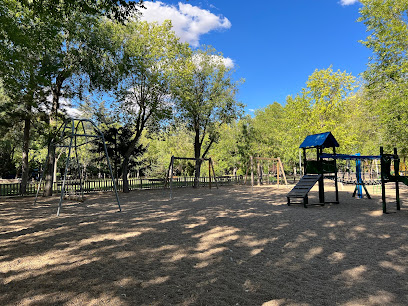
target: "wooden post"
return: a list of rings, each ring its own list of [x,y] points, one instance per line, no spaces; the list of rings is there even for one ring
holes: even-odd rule
[[[396,193],[396,202],[397,210],[400,210],[400,204],[399,185],[399,168],[400,162],[399,157],[397,153],[397,148],[394,148],[394,170],[396,179],[395,183]]]
[[[209,189],[211,189],[211,159],[209,159],[208,162],[208,166],[209,182]]]
[[[280,157],[277,158],[278,162],[278,165],[281,169],[283,178],[285,183],[285,185],[287,185],[287,181],[283,166],[283,162],[282,164]]]
[[[337,160],[335,157],[334,161],[335,173],[335,193],[336,203],[339,203],[339,199],[338,184],[337,167]],[[336,150],[334,146],[333,149],[333,155],[336,155]]]
[[[321,174],[321,178],[319,180],[319,201],[322,205],[323,204],[325,203],[324,188],[324,178],[322,162],[320,155],[322,153],[323,149],[322,147],[317,147],[317,152],[318,170],[320,173],[318,174]]]
[[[172,199],[172,191],[173,175],[174,160],[174,156],[171,157],[170,170],[170,174],[169,172],[170,178],[170,199]]]
[[[279,189],[280,181],[280,168],[278,162],[277,164],[277,168],[276,166],[277,170],[277,183]]]
[[[217,190],[218,188],[218,184],[215,174],[214,165],[212,160],[210,157],[209,161],[211,165],[214,178],[214,181],[216,185]]]
[[[254,180],[253,165],[253,156],[250,156],[251,172],[251,190],[253,191]]]
[[[383,151],[383,147],[380,147],[380,153],[381,159],[380,163],[381,175],[382,195],[382,203],[383,213],[386,213],[386,199],[385,186],[384,167],[385,169],[384,160]]]
[[[170,189],[170,176],[171,162],[170,163],[166,174],[165,185],[165,189],[168,186]]]
[[[250,162],[249,163],[248,161],[247,166],[244,182],[244,185],[246,185],[248,173],[250,166]]]
[[[304,168],[303,175],[306,175],[307,173],[307,163],[306,150],[307,149],[303,148],[303,159],[304,161],[303,166]]]
[[[257,175],[258,173],[257,178],[258,186],[262,185],[261,184],[261,173],[260,162],[258,158],[257,163]]]

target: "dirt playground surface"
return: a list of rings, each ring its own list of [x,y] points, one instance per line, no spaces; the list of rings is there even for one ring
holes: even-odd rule
[[[58,198],[41,198],[37,206],[33,206],[33,198],[0,199],[0,305],[408,305],[408,192],[404,188],[400,194],[404,206],[400,212],[383,215],[381,208],[381,194],[373,193],[373,200],[351,198],[352,186],[340,192],[340,205],[313,206],[306,209],[301,205],[287,206],[285,195],[290,189],[280,186],[258,187],[232,186],[218,189],[184,188],[175,190],[171,201],[167,190],[137,191],[120,195],[123,212],[118,212],[113,194],[90,195],[84,203],[64,202],[60,217],[56,217]],[[395,195],[388,190],[389,211],[395,211]],[[314,188],[309,203],[316,202],[317,192]],[[329,190],[326,195],[333,198],[333,192]]]

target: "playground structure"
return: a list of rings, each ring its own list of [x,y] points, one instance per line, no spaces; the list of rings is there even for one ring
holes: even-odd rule
[[[103,143],[104,151],[107,163],[114,188],[119,211],[121,211],[121,208],[116,183],[113,174],[112,168],[109,159],[106,145],[103,134],[93,122],[89,119],[76,119],[72,118],[63,122],[58,129],[54,137],[51,141],[49,146],[51,147],[68,149],[63,180],[61,188],[61,193],[57,212],[57,216],[59,216],[61,209],[64,196],[70,197],[74,194],[78,201],[83,201],[84,195],[84,190],[82,174],[77,148],[92,142],[96,139],[98,139]],[[36,203],[46,169],[45,165],[48,163],[48,154],[45,162],[36,193],[35,202]],[[67,174],[70,168],[74,168],[75,178],[73,179],[68,177]],[[72,161],[72,155],[73,151],[75,155]]]
[[[165,183],[165,188],[169,183],[170,193],[170,199],[172,199],[173,182],[174,172],[174,161],[177,160],[182,160],[199,161],[200,163],[200,167],[203,161],[208,161],[208,165],[209,185],[209,189],[213,188],[212,187],[212,176],[218,190],[218,184],[216,179],[214,167],[213,162],[211,158],[198,158],[178,157],[172,156],[166,176]]]
[[[328,203],[332,203],[339,204],[337,171],[336,160],[331,161],[327,161],[320,157],[323,153],[323,149],[328,148],[332,148],[334,156],[336,153],[336,147],[340,146],[330,131],[326,133],[311,135],[307,136],[300,146],[303,150],[303,157],[304,175],[295,186],[287,195],[287,205],[295,204],[290,199],[301,199],[305,208],[309,205],[324,205]],[[324,185],[324,174],[334,174],[335,190],[335,202],[325,202]],[[319,189],[319,203],[315,204],[309,204],[308,199],[308,193],[318,181]],[[306,149],[316,149],[316,160],[307,160]]]
[[[362,191],[364,188],[367,198],[372,199],[361,176],[361,160],[380,160],[381,174],[382,203],[383,213],[387,213],[385,184],[389,182],[395,182],[396,196],[396,208],[400,211],[399,182],[402,182],[408,186],[408,177],[399,175],[399,171],[400,159],[397,153],[397,149],[394,147],[394,154],[384,154],[383,147],[380,147],[380,156],[366,156],[358,155],[336,154],[336,147],[340,146],[330,131],[325,133],[317,134],[307,136],[300,146],[303,150],[304,168],[304,176],[287,195],[287,204],[291,206],[291,199],[302,199],[302,203],[305,208],[309,205],[324,205],[328,203],[339,204],[338,187],[337,160],[356,160],[356,175],[355,188],[353,194],[353,198],[357,194],[361,199],[363,196]],[[324,187],[324,177],[329,174],[333,175],[335,187],[335,201],[330,202],[325,200]],[[319,183],[319,202],[315,204],[308,204],[308,193],[318,181]],[[307,160],[306,149],[316,149],[316,160]],[[333,148],[332,154],[322,152],[327,148]],[[394,175],[391,174],[391,167],[392,161],[394,164]]]
[[[389,182],[395,182],[396,196],[396,209],[400,211],[401,203],[399,193],[399,182],[401,182],[408,186],[408,176],[399,176],[400,163],[400,159],[397,152],[397,148],[394,148],[394,154],[383,154],[383,147],[380,147],[381,163],[381,175],[382,197],[382,201],[383,213],[387,213],[386,200],[386,195],[385,184]],[[394,175],[391,174],[391,165],[392,161],[394,164]]]
[[[351,164],[352,159],[345,159],[343,163],[337,163],[338,171],[338,182],[344,184],[352,184],[356,185],[359,178],[363,181],[365,185],[381,185],[379,159],[354,160],[354,168]]]
[[[280,184],[280,180],[284,181],[287,187],[287,182],[286,177],[282,163],[280,157],[274,158],[256,157],[250,156],[249,166],[247,168],[244,181],[244,184],[246,184],[249,170],[250,168],[251,174],[251,188],[253,189],[255,178],[255,173],[257,177],[257,182],[258,186],[263,185],[266,181],[266,185],[267,184],[271,183],[271,179],[276,177],[278,188]],[[254,161],[256,161],[256,171],[254,171]],[[266,171],[264,170],[266,166]]]

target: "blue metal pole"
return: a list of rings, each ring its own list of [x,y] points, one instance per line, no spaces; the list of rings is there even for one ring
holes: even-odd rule
[[[358,198],[363,198],[362,189],[362,184],[361,167],[361,162],[358,158],[356,161],[356,170],[357,188],[357,192]],[[356,156],[360,156],[362,154],[358,153],[357,152]]]

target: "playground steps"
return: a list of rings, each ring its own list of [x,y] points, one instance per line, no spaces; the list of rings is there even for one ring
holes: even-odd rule
[[[287,195],[287,204],[290,205],[290,199],[293,198],[298,198],[303,199],[304,208],[305,207],[307,207],[308,201],[308,194],[309,192],[322,176],[323,175],[320,174],[316,175],[307,175],[303,176],[300,180],[295,186]]]

